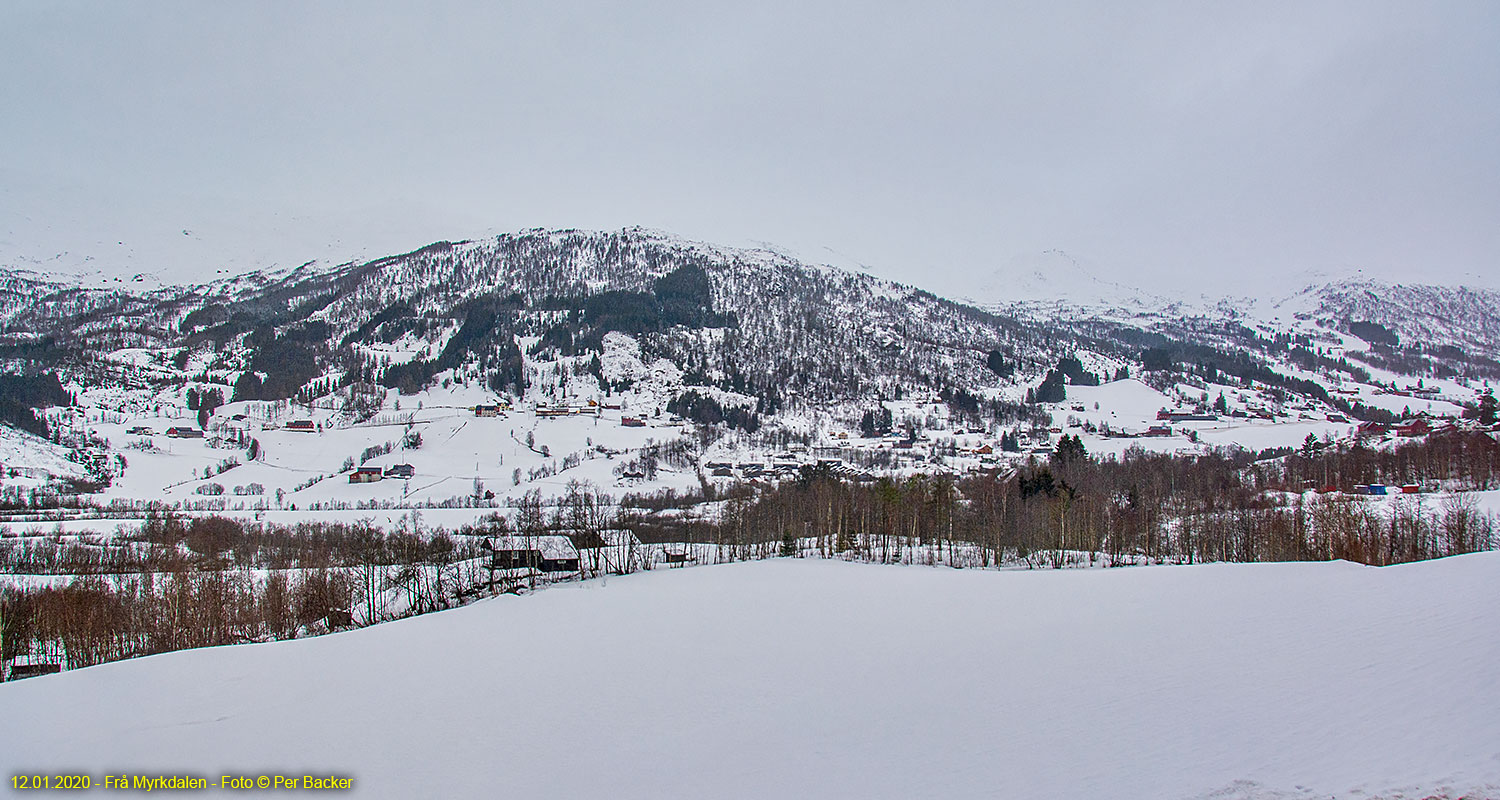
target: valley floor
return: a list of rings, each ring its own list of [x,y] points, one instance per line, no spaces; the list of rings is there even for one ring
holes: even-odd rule
[[[1003,572],[864,565],[811,559],[781,559],[610,577],[314,639],[178,652],[0,685],[0,749],[11,772],[170,775],[350,775],[358,797],[820,797],[1403,798],[1500,796],[1500,626],[1500,553],[1483,554],[1378,569],[1337,562]]]

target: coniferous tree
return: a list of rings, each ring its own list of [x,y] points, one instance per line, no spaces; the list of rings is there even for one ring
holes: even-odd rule
[[[1053,459],[1064,466],[1087,459],[1087,452],[1080,435],[1063,435],[1054,449]]]

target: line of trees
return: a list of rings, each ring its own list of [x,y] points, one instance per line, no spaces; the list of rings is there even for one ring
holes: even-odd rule
[[[1191,459],[1133,449],[1120,459],[1092,460],[1077,447],[1061,447],[1050,460],[1030,462],[1017,470],[957,477],[941,474],[862,482],[841,480],[828,469],[805,468],[800,479],[758,491],[732,491],[718,520],[688,520],[652,511],[652,504],[636,502],[624,524],[657,541],[698,541],[759,552],[756,546],[785,539],[812,540],[823,554],[846,553],[876,561],[910,561],[916,554],[960,567],[1013,563],[1058,566],[1079,561],[1108,563],[1307,560],[1346,559],[1377,566],[1494,548],[1495,520],[1467,493],[1400,495],[1382,500],[1345,492],[1304,493],[1315,474],[1318,486],[1407,481],[1456,489],[1485,489],[1494,485],[1498,448],[1488,434],[1471,432],[1418,440],[1382,451],[1360,445],[1332,446],[1260,461],[1250,452],[1225,450]]]
[[[61,535],[0,538],[0,572],[42,575],[84,575],[140,572],[207,571],[237,568],[264,570],[313,569],[363,566],[369,564],[394,565],[444,564],[478,555],[473,543],[442,530],[422,530],[419,515],[413,513],[398,529],[388,532],[366,521],[346,522],[329,521],[302,522],[291,525],[268,523],[247,524],[232,518],[213,515],[188,518],[168,512],[148,515],[136,530],[123,532],[108,540],[97,537],[65,538]]]
[[[82,576],[63,586],[0,589],[0,603],[3,607],[4,649],[0,656],[8,664],[21,654],[74,668],[186,648],[282,639],[328,631],[331,610],[346,607],[351,591],[349,579],[335,570],[274,572],[263,578],[241,569]]]
[[[210,515],[189,520],[170,514],[148,516],[137,531],[120,533],[112,539],[0,538],[0,570],[29,575],[74,575],[67,584],[0,588],[1,660],[7,663],[24,654],[73,668],[178,649],[294,638],[453,607],[495,589],[480,537],[514,532],[529,537],[561,532],[594,544],[595,561],[584,569],[598,572],[601,534],[615,522],[614,500],[588,484],[573,482],[561,500],[548,506],[535,490],[516,502],[511,517],[492,515],[451,535],[443,529],[423,529],[419,515],[410,515],[392,532],[366,522],[247,525],[233,519]]]
[[[1453,430],[1399,443],[1392,448],[1376,448],[1360,441],[1331,443],[1307,441],[1301,449],[1281,459],[1256,466],[1259,483],[1286,489],[1297,489],[1309,482],[1319,487],[1347,487],[1375,483],[1399,485],[1414,483],[1441,482],[1459,489],[1486,490],[1500,486],[1500,445],[1490,433],[1477,430]]]
[[[337,526],[344,530],[317,530],[318,525],[271,532],[279,547],[301,542],[301,553],[273,569],[250,566],[262,560],[255,548],[219,550],[229,539],[242,538],[231,530],[232,520],[214,519],[205,531],[186,526],[186,538],[169,547],[154,541],[137,548],[139,571],[84,572],[65,584],[0,588],[4,663],[24,654],[75,668],[109,661],[187,648],[294,638],[453,607],[484,589],[488,579],[473,542],[459,543],[442,531],[423,536],[415,530],[384,531],[370,525]],[[22,571],[50,571],[63,563],[13,560],[7,565]]]

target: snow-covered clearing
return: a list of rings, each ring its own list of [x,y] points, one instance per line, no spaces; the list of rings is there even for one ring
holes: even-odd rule
[[[84,470],[80,465],[67,459],[67,449],[34,435],[6,425],[0,425],[0,464],[10,469],[40,472],[44,478],[49,474],[64,478],[79,478],[84,476]]]
[[[788,559],[650,573],[565,585],[348,633],[291,642],[178,652],[0,686],[0,748],[11,771],[169,774],[348,775],[362,797],[890,797],[1330,798],[1500,796],[1500,625],[1500,554],[1492,553],[1379,569],[1336,562],[997,573]]]

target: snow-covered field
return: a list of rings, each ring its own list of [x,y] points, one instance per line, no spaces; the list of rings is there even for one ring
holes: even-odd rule
[[[178,652],[0,686],[0,749],[11,772],[141,774],[351,776],[361,797],[829,797],[1392,798],[1500,796],[1500,625],[1500,553],[1378,569],[1341,563],[1233,565],[999,573],[786,559],[650,573],[556,587],[372,628],[301,641]]]

